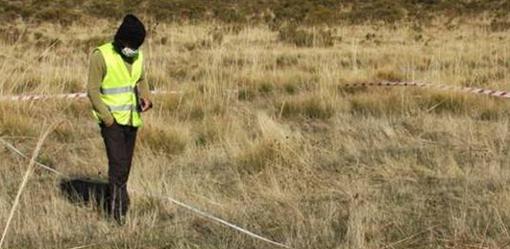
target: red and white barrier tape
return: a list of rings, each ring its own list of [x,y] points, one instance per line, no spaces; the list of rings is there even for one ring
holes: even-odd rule
[[[436,89],[446,91],[456,91],[469,93],[474,94],[478,94],[491,96],[501,98],[510,98],[510,91],[505,91],[486,89],[482,88],[466,87],[454,86],[438,84],[426,83],[410,81],[397,82],[387,81],[381,81],[383,82],[369,83],[364,83],[346,84],[345,87],[356,87],[379,86],[409,86]]]
[[[72,94],[66,94],[46,95],[26,95],[8,96],[4,96],[0,97],[0,101],[33,101],[38,100],[59,99],[73,99],[84,98],[88,95],[85,93],[74,93]]]
[[[411,81],[382,81],[380,82],[354,83],[355,84],[345,84],[344,87],[359,87],[382,86],[406,86],[426,88],[436,89],[444,91],[454,91],[485,95],[501,98],[510,98],[510,91],[493,90],[489,89],[472,87],[464,87],[439,84],[427,83]],[[0,101],[30,101],[54,99],[68,99],[66,100],[78,99],[87,97],[87,93],[72,93],[70,94],[39,95],[26,95],[4,96],[0,96]],[[169,91],[156,90],[150,91],[154,94],[183,94],[183,91]]]
[[[42,95],[26,95],[4,96],[0,96],[0,101],[33,101],[40,100],[59,99],[63,99],[70,100],[75,99],[86,98],[87,97],[87,93],[73,93],[69,94],[64,94]],[[163,91],[157,90],[155,91],[150,91],[154,94],[180,94],[183,92],[177,91]]]

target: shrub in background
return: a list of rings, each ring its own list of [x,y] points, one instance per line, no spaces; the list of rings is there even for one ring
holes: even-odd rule
[[[309,30],[302,28],[298,28],[298,26],[294,24],[286,25],[281,27],[279,31],[279,40],[289,44],[293,44],[299,47],[312,47],[316,46],[323,47],[329,47],[334,45],[334,39],[331,30],[322,28],[323,29],[315,29]]]

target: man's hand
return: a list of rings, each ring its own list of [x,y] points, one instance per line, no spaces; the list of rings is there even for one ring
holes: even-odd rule
[[[143,98],[141,98],[141,111],[144,112],[152,108],[152,103],[149,99]]]
[[[114,118],[110,118],[112,119],[108,119],[107,121],[103,121],[103,122],[105,126],[105,127],[109,128],[111,127],[116,123]]]

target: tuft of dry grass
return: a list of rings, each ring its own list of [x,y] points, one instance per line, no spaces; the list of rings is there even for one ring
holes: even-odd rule
[[[280,116],[288,118],[295,117],[302,117],[312,119],[321,119],[326,120],[330,118],[334,115],[337,108],[332,101],[326,100],[321,98],[317,96],[311,95],[312,96],[300,97],[302,96],[293,97],[277,105],[280,107],[279,114]]]
[[[169,127],[163,123],[159,123],[153,122],[146,125],[148,129],[143,129],[140,134],[140,140],[143,140],[144,145],[148,146],[151,151],[156,152],[172,155],[182,153],[185,149],[190,140],[188,132],[186,128],[178,127]]]
[[[0,241],[0,248],[2,248],[7,237],[8,232],[12,221],[20,201],[21,196],[30,178],[33,173],[37,158],[43,144],[49,134],[55,127],[57,123],[49,126],[40,136],[37,142],[37,144],[33,152],[26,170],[21,183],[19,187],[8,216]]]

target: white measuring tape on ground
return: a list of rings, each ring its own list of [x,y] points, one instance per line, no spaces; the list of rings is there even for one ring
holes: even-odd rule
[[[466,87],[455,86],[440,84],[427,83],[411,81],[384,81],[380,82],[375,82],[347,84],[343,85],[348,88],[351,87],[358,87],[381,86],[406,86],[428,88],[435,89],[445,91],[453,91],[464,92],[474,94],[486,95],[501,98],[510,98],[510,91],[493,90],[484,88]]]
[[[201,216],[217,222],[224,225],[243,233],[252,237],[266,242],[280,247],[287,248],[291,249],[291,247],[282,243],[277,242],[261,236],[241,227],[219,218],[192,206],[184,203],[173,198],[169,196],[166,196],[136,189],[130,189],[133,191],[149,197],[155,198],[163,200],[167,200],[179,206],[189,210]],[[24,159],[28,159],[28,156],[27,156],[10,143],[9,143],[2,138],[0,138],[0,142],[9,149],[17,154]],[[39,162],[36,162],[36,165],[46,170],[63,177],[68,178],[72,178],[67,175],[52,168]]]

